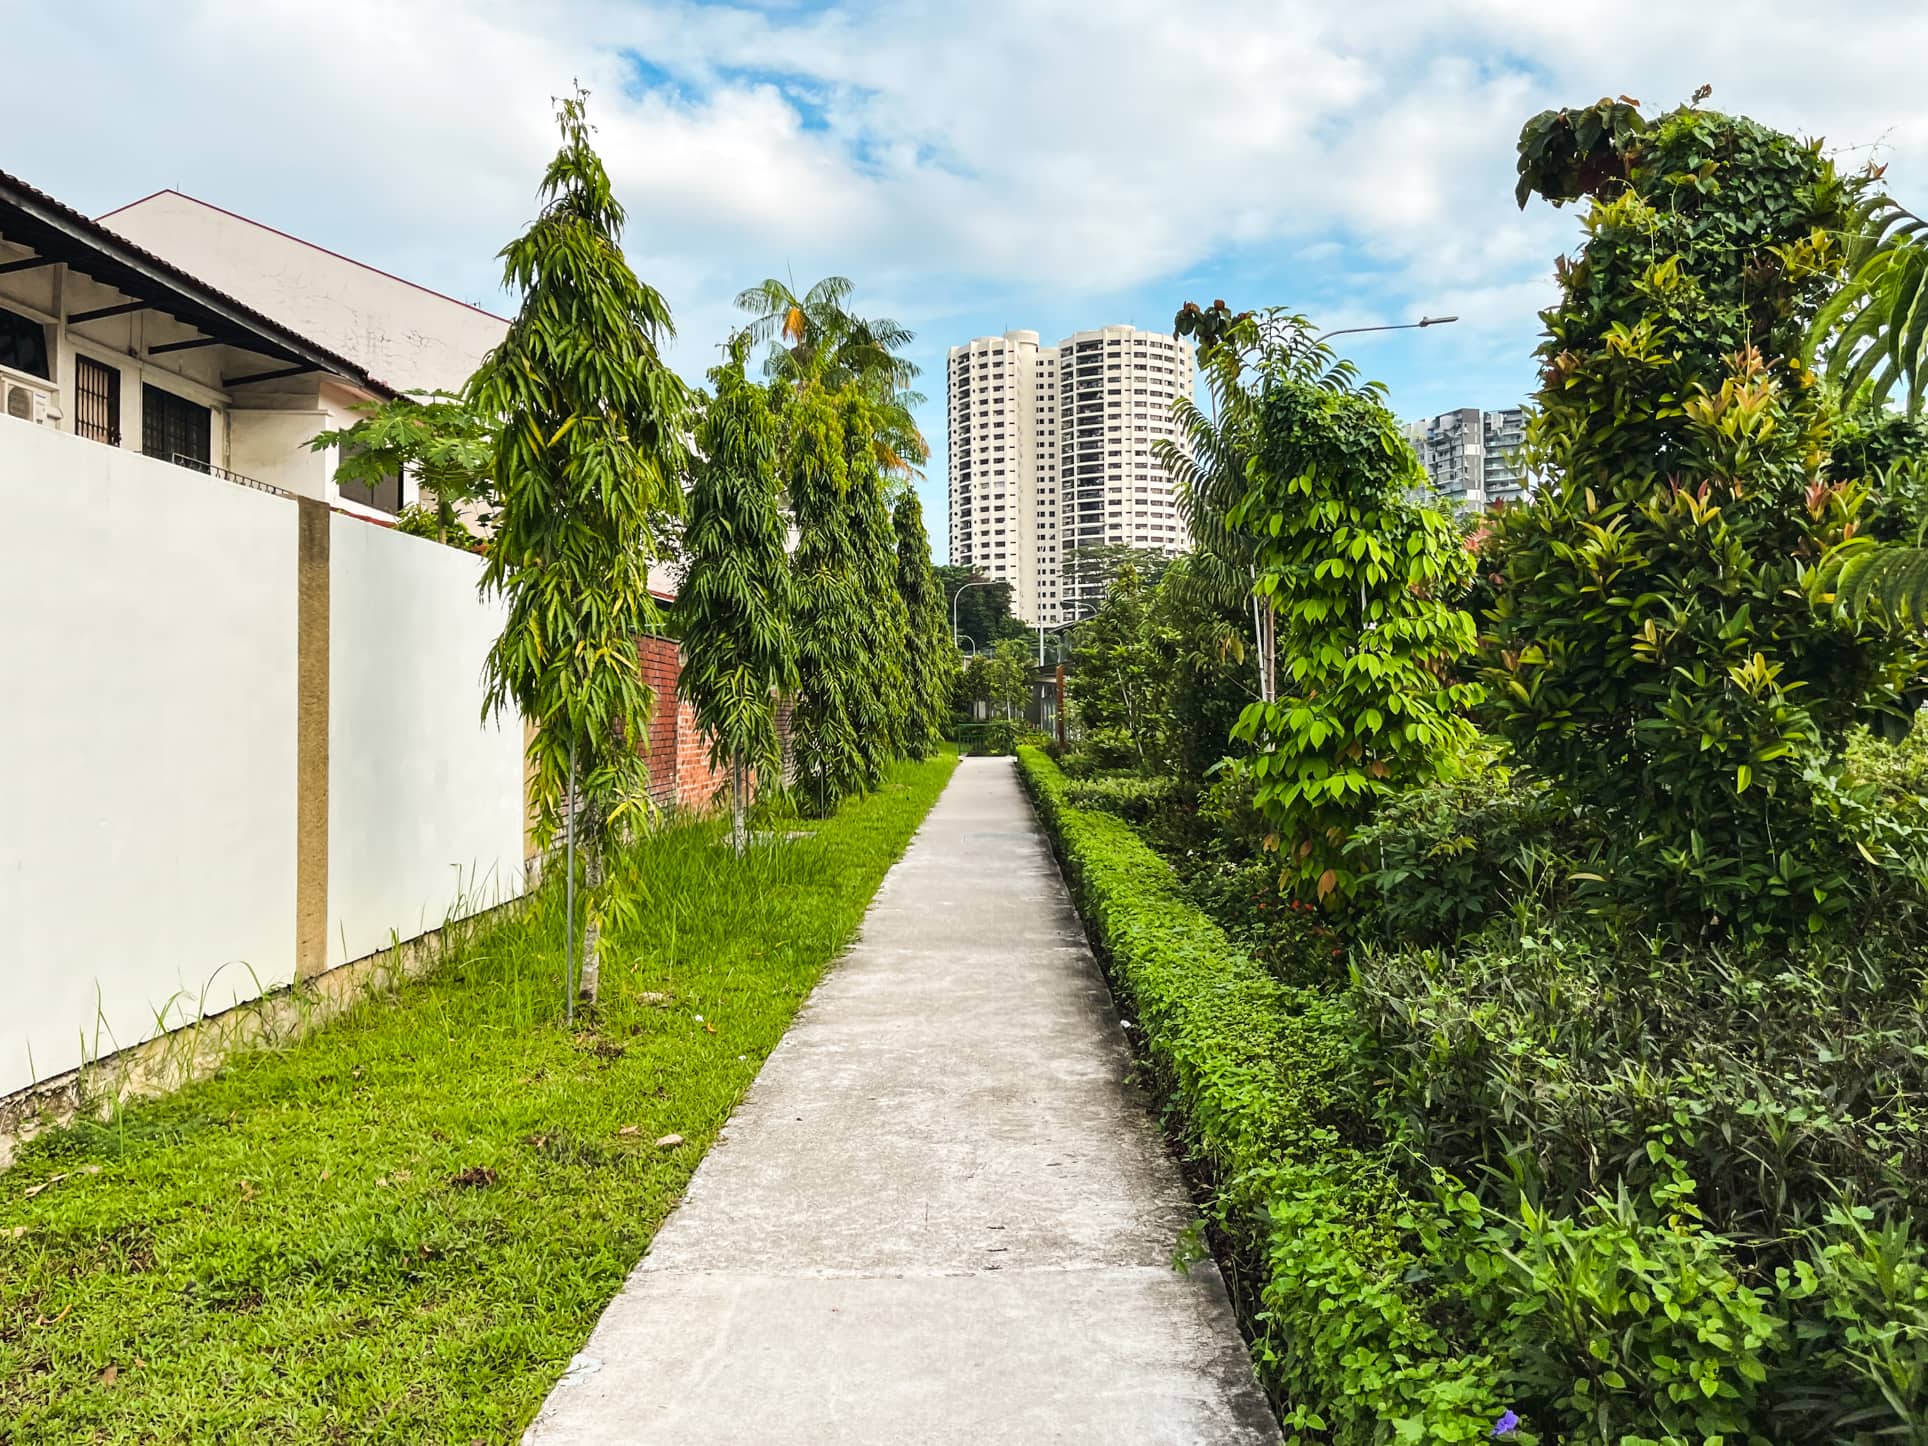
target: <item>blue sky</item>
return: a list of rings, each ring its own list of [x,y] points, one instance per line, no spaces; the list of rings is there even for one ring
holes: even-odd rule
[[[1522,120],[1543,107],[1626,92],[1658,111],[1710,82],[1714,103],[1829,142],[1849,165],[1877,155],[1902,199],[1928,206],[1928,113],[1917,62],[1928,50],[1928,7],[1911,0],[1754,0],[1745,10],[1658,0],[1622,0],[1610,9],[1533,0],[1010,0],[707,4],[686,0],[331,0],[184,0],[177,6],[77,1],[10,9],[12,51],[72,61],[15,68],[0,99],[1,166],[94,213],[169,185],[456,295],[504,310],[493,253],[529,219],[534,183],[554,141],[549,98],[577,79],[590,88],[601,148],[632,219],[626,242],[638,271],[667,294],[679,322],[674,362],[698,379],[731,324],[734,292],[766,275],[853,277],[858,308],[913,326],[933,398],[923,424],[942,440],[942,357],[950,344],[1020,326],[1056,337],[1113,321],[1164,327],[1184,299],[1294,307],[1329,328],[1458,313],[1451,328],[1344,339],[1402,416],[1522,400],[1554,255],[1578,240],[1574,216],[1512,202],[1513,144]],[[944,486],[941,453],[923,492],[942,549]]]

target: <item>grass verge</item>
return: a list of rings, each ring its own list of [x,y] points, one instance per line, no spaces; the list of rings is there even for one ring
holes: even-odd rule
[[[513,915],[478,925],[441,970],[285,1049],[244,1055],[181,1094],[35,1139],[0,1181],[0,1443],[514,1442],[680,1195],[690,1174],[816,981],[853,934],[875,889],[949,778],[953,758],[900,766],[879,794],[848,804],[807,838],[733,857],[718,823],[680,823],[642,841],[613,863],[613,875],[636,899],[638,926],[605,939],[602,1010],[573,1034],[560,1026],[562,927],[559,893],[546,889]]]

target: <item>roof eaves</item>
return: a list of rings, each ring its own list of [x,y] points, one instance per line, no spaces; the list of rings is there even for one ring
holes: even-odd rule
[[[79,244],[97,251],[129,271],[179,293],[240,330],[260,335],[300,362],[334,374],[363,389],[387,396],[397,395],[399,389],[372,376],[361,366],[297,333],[241,301],[213,287],[13,175],[0,170],[0,207],[11,206],[44,226],[62,232]]]

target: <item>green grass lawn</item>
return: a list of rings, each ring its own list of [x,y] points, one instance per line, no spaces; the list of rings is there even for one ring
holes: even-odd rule
[[[570,1033],[560,1022],[562,927],[559,892],[546,890],[519,912],[478,925],[432,978],[357,1010],[294,1046],[237,1057],[214,1078],[104,1123],[43,1135],[0,1180],[0,1442],[15,1446],[102,1442],[514,1442],[676,1201],[695,1165],[824,970],[852,935],[874,890],[951,774],[952,759],[902,766],[880,794],[848,805],[807,839],[757,848],[739,862],[711,823],[675,825],[637,845],[612,870],[637,901],[639,924],[606,941],[600,1016]]]

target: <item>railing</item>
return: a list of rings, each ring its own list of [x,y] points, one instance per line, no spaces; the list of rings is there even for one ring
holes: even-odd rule
[[[293,498],[296,494],[272,484],[234,472],[199,458],[177,452],[172,454],[171,461],[176,465],[184,467],[236,484],[279,496]]]

